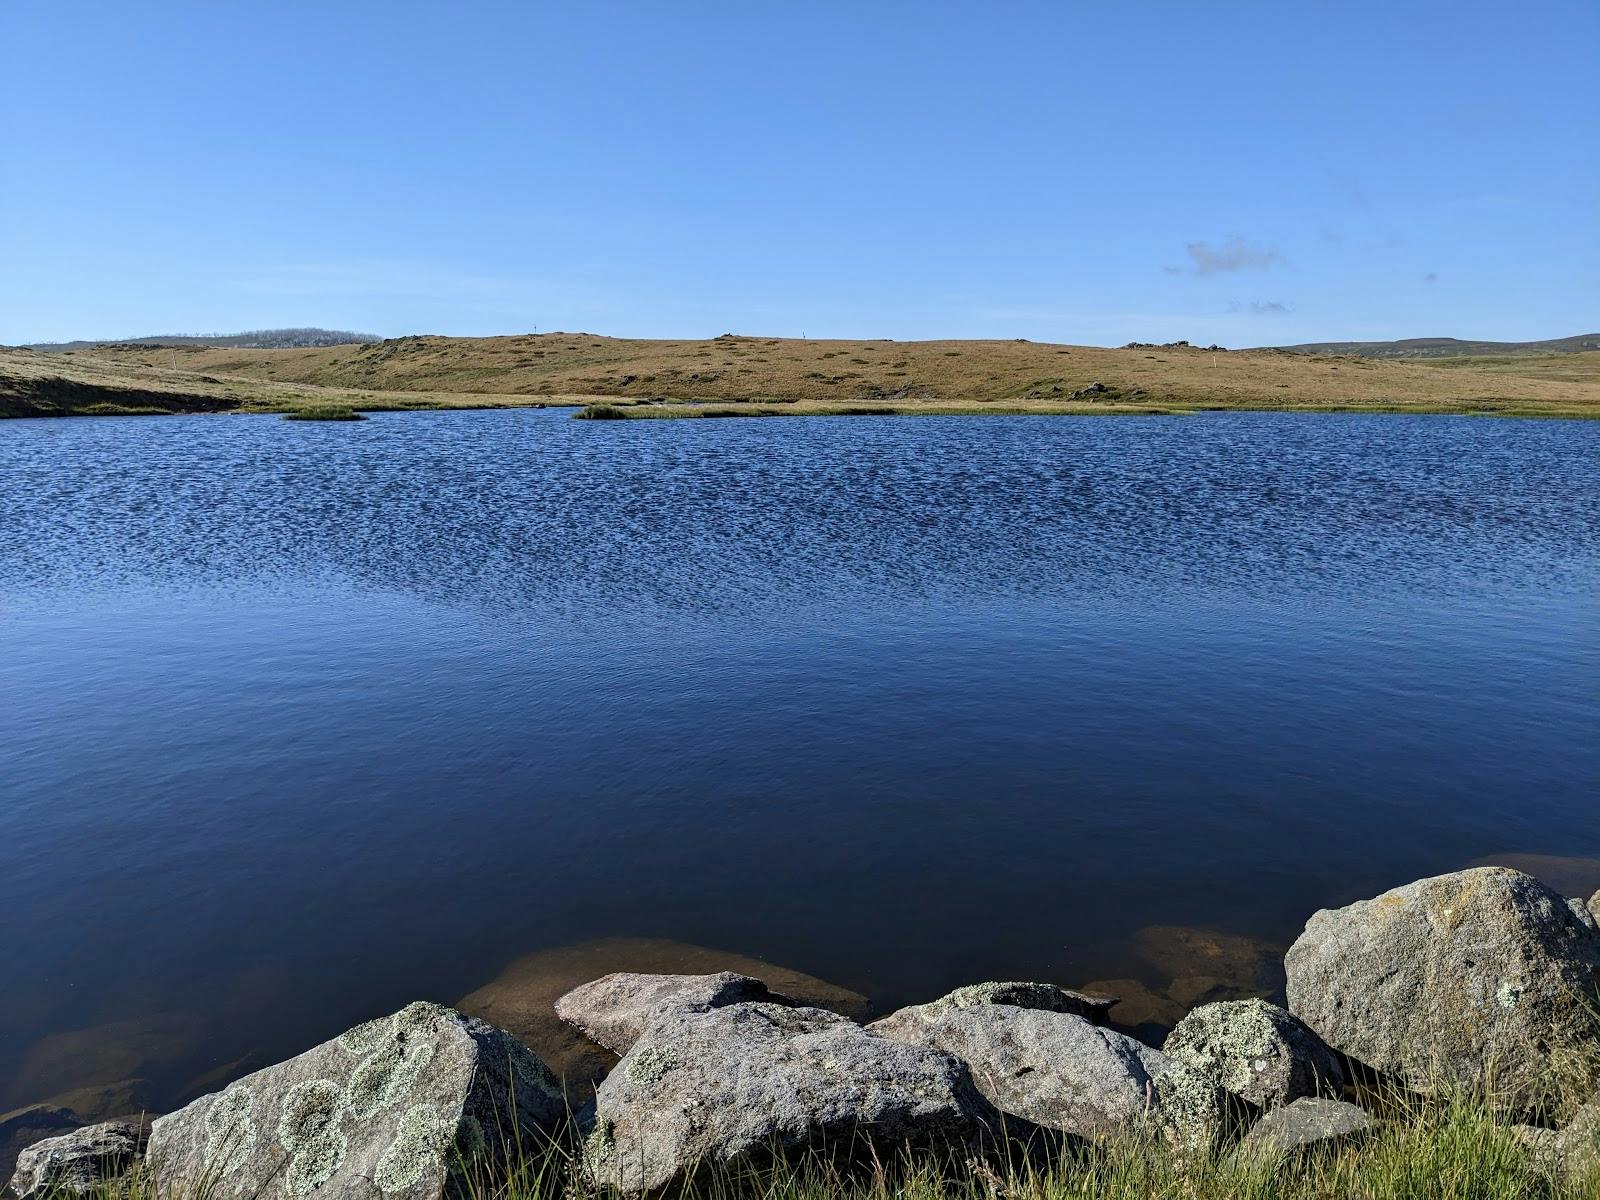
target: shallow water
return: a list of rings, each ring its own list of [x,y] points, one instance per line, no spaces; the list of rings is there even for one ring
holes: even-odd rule
[[[551,411],[380,415],[358,426],[221,417],[0,422],[0,862],[0,1108],[134,1076],[157,1108],[247,1065],[284,1056],[410,998],[460,999],[520,956],[605,937],[665,939],[757,955],[866,994],[880,1010],[986,977],[1141,981],[1166,1002],[1270,962],[1312,911],[1495,853],[1600,854],[1600,423],[1230,413],[1178,418],[880,418],[588,423]],[[1191,926],[1248,937],[1196,959],[1193,936],[1148,926]]]

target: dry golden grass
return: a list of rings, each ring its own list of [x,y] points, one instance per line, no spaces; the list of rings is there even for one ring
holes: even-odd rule
[[[8,375],[48,372],[113,391],[181,394],[211,400],[216,408],[281,409],[313,401],[370,409],[584,402],[604,397],[625,416],[767,415],[872,412],[1117,412],[1213,409],[1296,409],[1478,413],[1539,416],[1600,416],[1600,353],[1405,361],[1173,347],[1114,349],[1007,341],[821,341],[727,336],[701,341],[635,340],[559,333],[489,338],[408,337],[375,344],[280,350],[109,346],[68,356],[0,351],[0,411],[5,411]]]

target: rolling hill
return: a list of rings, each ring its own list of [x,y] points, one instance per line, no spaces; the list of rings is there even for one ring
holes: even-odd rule
[[[1473,341],[1450,338],[1424,338],[1390,341],[1309,343],[1274,348],[1300,354],[1334,354],[1376,358],[1405,359],[1424,359],[1475,356],[1534,355],[1600,351],[1600,333],[1540,341],[1518,342]]]

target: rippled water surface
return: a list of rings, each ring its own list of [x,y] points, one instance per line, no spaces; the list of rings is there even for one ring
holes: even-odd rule
[[[359,426],[223,417],[0,422],[0,1108],[132,1078],[156,1107],[420,995],[455,1002],[523,955],[607,937],[662,939],[761,956],[864,993],[881,1009],[986,977],[1138,981],[1158,1008],[1229,985],[1240,957],[1271,960],[1313,910],[1496,853],[1600,854],[1600,423],[1340,416],[575,422],[556,411],[381,415]]]

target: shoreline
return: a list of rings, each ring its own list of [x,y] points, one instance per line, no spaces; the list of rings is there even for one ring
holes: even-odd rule
[[[1459,417],[1585,421],[1600,420],[1600,409],[1491,406],[1475,402],[1420,404],[1362,404],[1305,402],[1281,404],[1181,402],[1123,403],[1010,403],[1003,401],[930,400],[887,404],[704,400],[659,403],[622,401],[614,397],[534,397],[457,394],[444,398],[406,397],[402,400],[331,399],[302,405],[218,404],[198,397],[175,397],[170,407],[105,400],[81,408],[21,410],[0,406],[0,420],[54,420],[105,417],[256,416],[288,417],[322,408],[344,408],[362,414],[507,410],[571,410],[573,419],[647,421],[713,419],[897,417],[1186,417],[1220,413],[1249,413],[1299,415],[1450,416]]]
[[[1118,994],[1036,981],[981,981],[867,1021],[851,993],[747,959],[751,973],[639,974],[643,962],[504,1008],[475,993],[455,1008],[418,1000],[276,1063],[214,1079],[212,1089],[160,1117],[144,1109],[90,1123],[50,1110],[36,1116],[67,1127],[20,1144],[12,1190],[28,1200],[62,1194],[201,1196],[218,1172],[234,1177],[227,1194],[289,1199],[327,1186],[337,1195],[372,1177],[415,1200],[514,1194],[531,1146],[557,1150],[560,1195],[645,1198],[690,1189],[709,1167],[742,1182],[788,1165],[846,1162],[861,1137],[904,1165],[939,1163],[947,1153],[1012,1171],[1018,1149],[1035,1171],[1077,1173],[1123,1151],[1191,1182],[1219,1170],[1276,1172],[1365,1154],[1436,1132],[1460,1162],[1499,1167],[1521,1195],[1542,1181],[1548,1197],[1600,1178],[1600,1012],[1600,894],[1569,897],[1516,868],[1481,866],[1414,881],[1342,907],[1315,911],[1282,957],[1286,981],[1282,1005],[1257,992],[1193,1005],[1156,1047],[1113,1029]],[[552,1023],[595,1051],[592,1101],[584,1100],[570,1071],[551,1067],[545,1029]],[[1241,1176],[1214,1194],[1183,1186],[1180,1194],[1232,1196]],[[487,1186],[482,1193],[461,1188],[463,1170]]]

